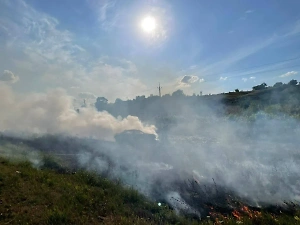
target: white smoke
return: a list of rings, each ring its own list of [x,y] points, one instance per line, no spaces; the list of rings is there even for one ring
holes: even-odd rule
[[[173,183],[179,180],[184,180],[189,174],[193,176],[197,183],[210,186],[217,190],[222,188],[232,190],[238,196],[248,200],[253,204],[258,203],[276,204],[285,201],[295,201],[300,199],[300,175],[299,140],[300,130],[299,121],[287,117],[271,118],[261,113],[254,114],[252,122],[237,120],[232,121],[227,118],[215,116],[214,112],[202,105],[203,117],[193,116],[193,107],[185,107],[181,114],[186,119],[178,118],[176,124],[168,130],[160,142],[132,139],[125,144],[119,143],[101,145],[100,142],[90,142],[93,150],[83,149],[71,150],[75,153],[80,153],[79,163],[87,168],[101,172],[107,170],[110,165],[102,157],[102,153],[108,156],[115,164],[111,172],[112,176],[119,178],[127,184],[136,188],[146,195],[151,196],[153,187],[157,190],[154,195],[164,196],[167,201],[176,208],[193,211],[195,207],[188,201],[186,195]],[[3,85],[0,88],[0,129],[23,132],[40,133],[64,133],[81,137],[95,137],[103,140],[113,140],[115,134],[134,129],[150,134],[155,134],[155,127],[144,125],[137,117],[129,116],[123,119],[118,119],[106,112],[98,112],[91,108],[81,108],[78,113],[72,106],[72,98],[60,89],[50,91],[44,94],[17,95],[10,87]],[[175,202],[180,201],[180,206]]]
[[[92,108],[83,108],[78,111],[75,110],[72,103],[73,101],[72,97],[67,95],[65,91],[61,89],[50,90],[46,93],[38,94],[37,93],[24,95],[16,94],[11,88],[6,85],[0,85],[0,130],[2,131],[25,132],[41,134],[49,133],[48,134],[64,133],[70,135],[82,137],[94,137],[99,139],[114,140],[114,135],[127,130],[139,130],[145,133],[156,135],[155,126],[151,125],[144,125],[136,116],[131,116],[121,119],[117,119],[105,111],[99,112]]]

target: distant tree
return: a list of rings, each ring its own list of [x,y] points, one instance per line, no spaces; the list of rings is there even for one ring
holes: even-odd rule
[[[119,103],[124,102],[119,98],[118,98],[115,100],[115,104],[121,104]]]
[[[95,106],[99,111],[104,110],[106,109],[108,101],[105,97],[98,97],[96,101]]]
[[[186,95],[184,93],[183,90],[179,89],[171,94],[173,95],[171,96],[176,97],[182,97]]]
[[[292,85],[293,85],[293,86],[298,84],[298,81],[294,79],[293,79],[287,84]]]
[[[278,82],[274,84],[273,87],[279,87],[283,85],[283,83],[282,82]]]
[[[108,100],[104,97],[98,97],[97,100],[97,102],[101,102],[102,103],[107,104]]]
[[[145,99],[145,95],[141,96],[136,96],[136,100],[137,100],[141,101]]]
[[[253,90],[262,90],[267,88],[267,84],[265,82],[261,84],[253,87]]]
[[[236,93],[240,92],[239,89],[235,89],[235,92],[238,92]]]

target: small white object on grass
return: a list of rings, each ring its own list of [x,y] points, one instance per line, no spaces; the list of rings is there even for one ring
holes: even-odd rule
[[[158,206],[161,206],[161,203],[159,201]]]

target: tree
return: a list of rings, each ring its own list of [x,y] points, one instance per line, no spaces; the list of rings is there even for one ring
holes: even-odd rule
[[[294,79],[293,79],[287,84],[292,85],[293,85],[293,86],[298,84],[298,81]]]
[[[123,102],[120,98],[116,98],[115,103],[115,104],[119,104]]]
[[[261,84],[253,87],[253,90],[262,90],[267,88],[267,84],[265,82]]]
[[[184,93],[183,90],[179,89],[171,94],[173,95],[171,96],[176,97],[182,97],[186,95]]]
[[[98,97],[97,100],[97,102],[101,102],[102,103],[107,104],[108,100],[104,97]]]
[[[235,89],[235,92],[238,92],[236,93],[240,92],[239,89]]]
[[[274,84],[273,87],[276,87],[274,88],[282,86],[284,84],[282,82],[278,82]]]
[[[95,106],[99,111],[105,110],[107,106],[108,100],[104,97],[98,97],[96,101]]]

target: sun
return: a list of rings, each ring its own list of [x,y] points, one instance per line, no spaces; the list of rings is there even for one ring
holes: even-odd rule
[[[141,22],[141,28],[142,28],[144,32],[149,33],[153,32],[156,28],[157,25],[156,22],[155,18],[151,17],[152,16],[148,16],[144,18]]]

